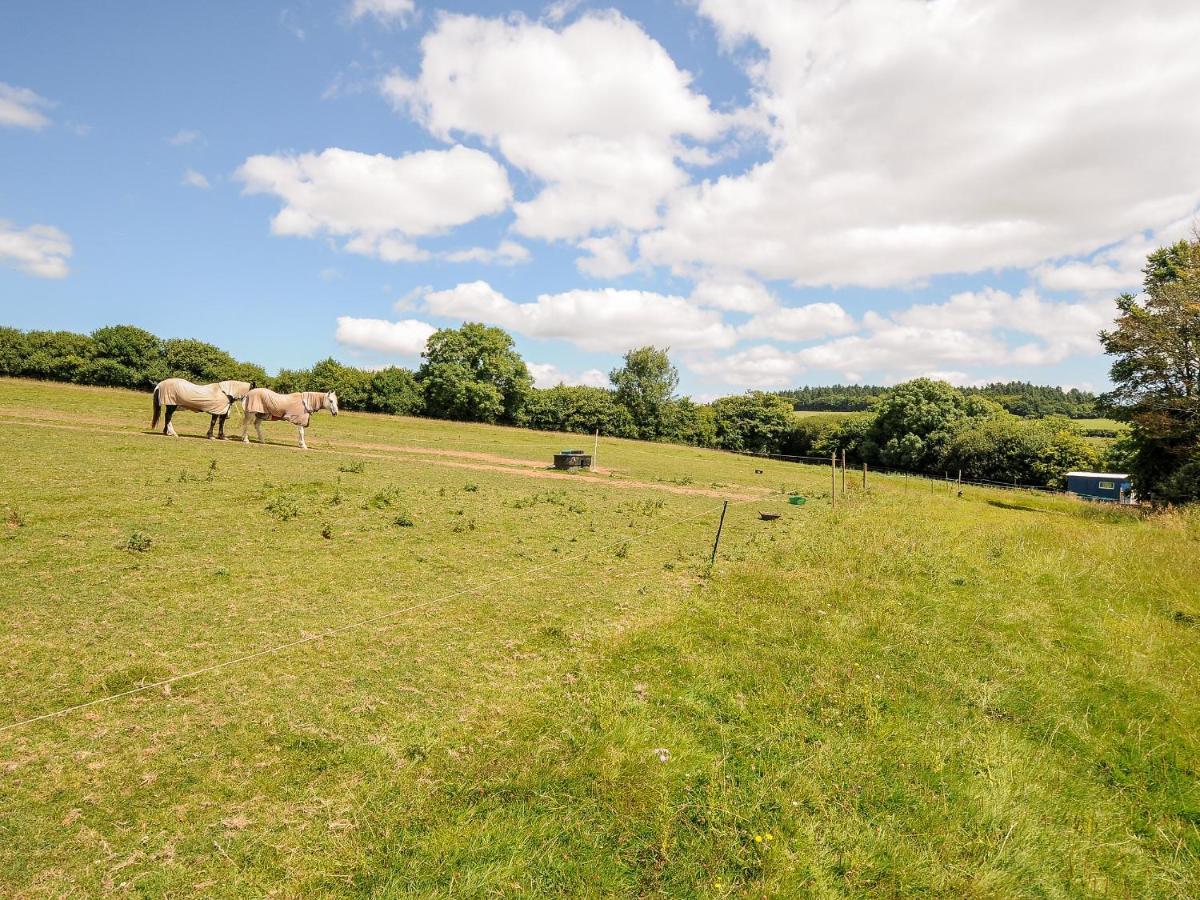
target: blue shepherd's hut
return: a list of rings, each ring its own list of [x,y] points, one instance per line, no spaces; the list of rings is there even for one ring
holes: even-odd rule
[[[1091,499],[1103,500],[1124,503],[1129,503],[1133,501],[1129,474],[1084,472],[1067,472],[1067,491]]]

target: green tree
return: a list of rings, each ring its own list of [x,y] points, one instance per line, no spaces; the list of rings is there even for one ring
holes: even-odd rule
[[[65,331],[30,331],[25,334],[25,346],[27,354],[20,373],[27,377],[64,381],[76,381],[82,383],[91,383],[81,376],[99,351],[92,337]]]
[[[370,411],[398,415],[420,415],[424,410],[424,402],[421,390],[413,372],[399,367],[387,367],[371,374],[367,387],[367,403],[365,408]]]
[[[416,375],[424,393],[426,413],[434,417],[470,421],[493,422],[514,422],[533,386],[527,367],[515,348],[511,337],[501,329],[477,323],[464,323],[459,329],[440,329],[429,338],[423,355],[424,361]]]
[[[701,447],[717,447],[717,432],[714,409],[710,404],[697,405],[686,396],[670,401],[665,410],[661,439],[672,442]]]
[[[123,370],[127,372],[128,383],[118,385],[133,388],[144,388],[151,387],[168,375],[163,343],[157,336],[143,329],[129,325],[116,325],[98,329],[91,334],[96,346],[96,357],[108,360],[123,368],[109,367],[109,371],[114,374]]]
[[[610,380],[615,388],[617,400],[628,409],[633,417],[640,438],[648,440],[658,440],[664,437],[671,404],[678,384],[678,372],[671,363],[666,349],[660,350],[650,345],[628,351],[624,356],[624,364],[610,373]]]
[[[968,396],[944,382],[921,378],[899,385],[877,403],[871,424],[865,436],[863,451],[867,461],[902,468],[921,470],[933,470],[941,464],[944,451],[956,429],[970,419],[997,415],[1001,410],[1000,406],[980,396]]]
[[[163,342],[163,349],[168,377],[181,377],[200,384],[212,383],[232,379],[239,364],[230,354],[213,345],[197,339],[169,339]]]
[[[614,392],[602,388],[587,386],[569,386],[561,384],[551,388],[532,390],[517,420],[522,426],[547,431],[591,434],[598,430],[605,435],[624,437],[636,437],[636,429],[629,411],[616,401]]]
[[[780,453],[793,427],[796,416],[791,403],[777,395],[761,392],[753,392],[740,395],[720,398],[712,403],[718,448],[730,450],[763,453]]]
[[[1200,499],[1200,481],[1189,475],[1200,468],[1200,235],[1149,255],[1143,296],[1124,294],[1116,299],[1118,313],[1113,330],[1100,333],[1105,352],[1115,357],[1110,375],[1115,388],[1105,398],[1115,416],[1131,422],[1131,474],[1135,490],[1144,497],[1161,502],[1187,502]]]
[[[993,416],[968,420],[951,435],[945,446],[942,464],[951,471],[961,470],[967,479],[1063,487],[1065,473],[1072,470],[1096,468],[1098,456],[1092,445],[1072,428],[1068,420],[1061,417],[1039,420],[1028,420],[1006,413]]]

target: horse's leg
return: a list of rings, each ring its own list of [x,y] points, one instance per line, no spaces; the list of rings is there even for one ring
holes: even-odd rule
[[[210,425],[206,435],[207,439],[212,440],[214,428],[218,417],[214,414],[210,414]]]
[[[249,443],[248,431],[252,414],[246,412],[243,416],[241,436],[242,443]]]
[[[303,426],[298,426],[299,436],[299,444],[300,448],[304,449],[308,449],[305,440],[305,430]]]
[[[255,429],[259,439],[260,443],[265,444],[265,437],[261,428],[261,423],[263,418],[262,414],[256,414],[254,424]]]
[[[225,439],[224,429],[228,413],[220,416],[218,420],[219,424],[218,435],[218,439],[224,441]]]
[[[164,435],[173,436],[178,436],[173,427],[172,423],[172,419],[177,407],[169,403],[166,407],[165,418]]]

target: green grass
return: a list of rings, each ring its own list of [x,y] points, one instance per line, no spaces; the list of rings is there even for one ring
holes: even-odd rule
[[[170,685],[0,733],[0,895],[395,896],[1195,896],[1200,893],[1200,687],[1200,515],[1149,515],[1057,497],[969,488],[960,499],[935,482],[854,475],[831,508],[828,470],[679,447],[602,439],[598,473],[544,478],[551,453],[581,438],[501,428],[351,414],[315,416],[303,454],[289,425],[267,425],[268,447],[146,435],[148,396],[5,380],[0,420],[0,725],[104,697],[365,619],[373,623]],[[731,505],[716,566],[707,565],[722,494],[756,499]],[[208,419],[180,414],[180,433],[202,434]],[[803,508],[777,502],[793,488],[810,498]]]
[[[1119,432],[1127,428],[1129,424],[1108,418],[1085,418],[1071,420],[1073,425],[1081,429],[1111,430]]]

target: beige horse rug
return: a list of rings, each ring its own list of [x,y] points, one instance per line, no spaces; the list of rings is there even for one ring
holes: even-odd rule
[[[242,399],[251,389],[250,383],[237,381],[227,381],[205,385],[197,385],[180,378],[169,378],[156,385],[155,390],[159,403],[164,406],[174,406],[184,409],[220,416],[227,415],[234,401]]]
[[[259,414],[269,417],[273,421],[284,420],[303,428],[308,426],[313,412],[327,408],[327,395],[322,392],[311,391],[288,394],[280,394],[265,388],[256,388],[246,395],[244,407],[247,416]]]

